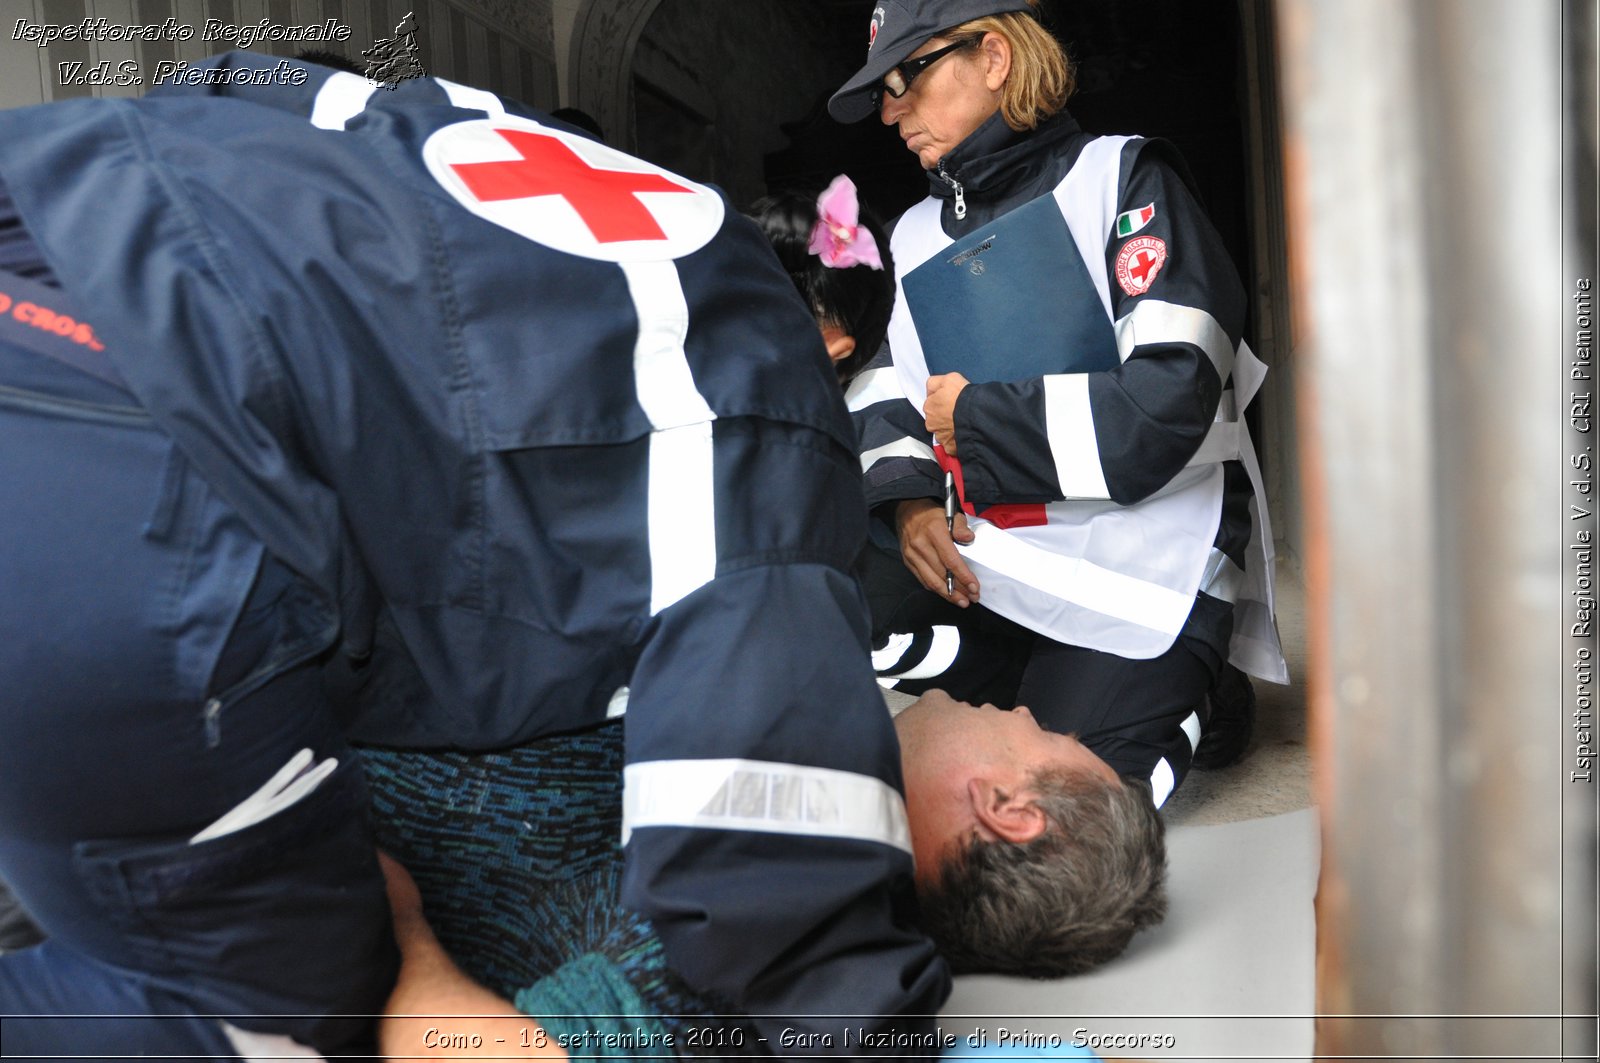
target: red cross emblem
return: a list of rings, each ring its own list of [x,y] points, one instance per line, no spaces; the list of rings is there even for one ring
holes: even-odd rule
[[[431,175],[463,206],[475,214],[541,244],[585,257],[616,261],[678,258],[701,248],[721,228],[725,207],[717,193],[604,145],[513,116],[499,116],[491,120],[471,120],[450,125],[432,134],[422,150]]]
[[[1150,273],[1157,268],[1161,259],[1153,252],[1147,249],[1141,249],[1133,255],[1130,273],[1134,280],[1140,287],[1147,288],[1152,278]]]
[[[556,137],[514,129],[495,129],[521,156],[513,161],[452,164],[452,168],[480,201],[490,202],[550,195],[561,195],[576,211],[600,243],[639,240],[661,240],[667,237],[650,211],[635,195],[640,192],[692,193],[690,189],[675,183],[656,173],[640,173],[592,167]]]
[[[1129,241],[1120,249],[1115,266],[1115,273],[1120,286],[1128,296],[1137,296],[1149,291],[1168,256],[1165,242],[1158,237],[1144,236]]]

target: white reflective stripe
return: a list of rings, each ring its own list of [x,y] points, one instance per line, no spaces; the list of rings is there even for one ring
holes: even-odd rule
[[[1205,349],[1225,383],[1234,365],[1233,355],[1219,354],[1226,349],[1227,338],[1213,318],[1204,311],[1159,301],[1145,301],[1116,325],[1119,354],[1124,361],[1138,344],[1179,341],[1195,343]],[[1201,444],[1185,466],[1190,467],[1238,459],[1241,455],[1241,430],[1239,420],[1238,385],[1223,391],[1214,420]],[[1186,338],[1181,333],[1186,327],[1197,334]],[[1248,358],[1248,348],[1240,347]],[[1146,313],[1145,307],[1157,308]]]
[[[900,392],[920,414],[926,397],[926,381],[929,374],[919,335],[903,290],[903,278],[953,241],[944,234],[940,224],[941,200],[930,196],[905,212],[895,226],[891,241],[896,279],[896,296],[887,333]]]
[[[895,225],[890,239],[897,280],[919,267],[939,251],[953,243],[950,237],[944,234],[940,221],[943,200],[930,195],[907,210]]]
[[[1233,376],[1235,389],[1238,395],[1238,405],[1241,410],[1247,408],[1255,396],[1269,368],[1258,360],[1247,343],[1241,341],[1236,350]]]
[[[904,672],[891,672],[891,676],[898,680],[927,679],[943,674],[953,663],[960,650],[960,636],[957,628],[945,625],[937,625],[932,628],[932,638],[928,651],[921,660]]]
[[[651,572],[651,615],[659,613],[714,579],[716,564],[712,424],[704,422],[651,433],[649,450],[648,519]]]
[[[1201,736],[1201,724],[1197,712],[1192,712],[1181,722],[1180,727],[1188,739],[1192,754],[1197,749]]]
[[[909,633],[891,633],[884,648],[872,651],[872,662],[875,672],[885,673],[898,664],[914,640],[914,635]]]
[[[878,402],[905,397],[898,383],[896,368],[891,365],[861,373],[850,382],[845,394],[846,404],[849,411],[858,412]]]
[[[902,438],[865,452],[861,456],[862,471],[867,471],[877,462],[886,458],[901,457],[921,458],[931,461],[935,460],[933,449],[930,444],[910,437]]]
[[[1062,495],[1068,498],[1108,498],[1109,494],[1100,460],[1088,390],[1088,376],[1084,373],[1043,376],[1046,431]]]
[[[1259,622],[1244,630],[1236,629],[1230,643],[1230,662],[1252,676],[1277,684],[1289,684],[1291,680],[1282,652],[1281,645],[1273,618],[1266,613],[1264,603],[1246,601],[1239,604],[1242,610],[1252,611]]]
[[[1232,373],[1234,362],[1234,345],[1212,315],[1201,309],[1163,301],[1146,299],[1140,301],[1132,312],[1116,322],[1115,329],[1119,355],[1124,362],[1138,346],[1183,343],[1199,346],[1212,361],[1221,381],[1226,382]]]
[[[840,770],[743,759],[646,761],[624,767],[623,841],[625,845],[635,830],[652,827],[683,827],[853,839],[891,846],[911,853],[910,838],[903,799],[894,788],[878,778]]]
[[[1180,632],[1194,604],[1193,596],[1104,568],[1080,558],[1059,555],[1029,543],[981,521],[974,526],[974,542],[960,548],[961,554],[1024,586],[1033,587],[1060,600],[1174,637]]]
[[[319,129],[344,130],[349,120],[362,113],[371,96],[379,87],[375,81],[348,72],[336,71],[323,84],[316,94],[310,120]]]
[[[1236,602],[1245,583],[1245,572],[1221,551],[1213,549],[1200,585],[1200,590],[1212,597],[1232,603]]]
[[[503,117],[505,113],[503,105],[499,98],[491,92],[458,84],[442,78],[432,78],[443,89],[454,106],[465,109],[482,110],[491,118]]]
[[[655,429],[660,430],[716,419],[696,385],[683,348],[689,325],[689,313],[680,277],[673,260],[618,263],[625,275],[640,325],[634,353],[634,371],[639,401]]]
[[[1165,802],[1172,792],[1175,786],[1175,776],[1170,763],[1163,757],[1157,764],[1150,778],[1154,806],[1159,809]]]
[[[1112,304],[1106,257],[1117,213],[1122,151],[1131,136],[1102,136],[1092,140],[1083,148],[1071,169],[1054,189],[1053,193],[1100,300],[1108,321],[1112,319]]]
[[[267,1061],[289,1059],[324,1060],[323,1056],[314,1049],[300,1043],[285,1035],[269,1034],[245,1030],[219,1020],[219,1024],[240,1058],[248,1063],[267,1063]]]
[[[1274,592],[1274,549],[1269,510],[1259,464],[1246,422],[1241,421],[1240,457],[1248,473],[1254,496],[1249,506],[1252,523],[1252,537],[1246,552],[1246,572],[1247,588],[1235,609],[1235,629],[1230,645],[1230,661],[1248,673],[1274,683],[1289,683],[1289,675],[1275,621]],[[1242,387],[1243,402],[1253,395],[1266,371],[1246,346],[1241,344],[1235,387]]]
[[[1241,444],[1240,421],[1223,422],[1219,421],[1212,424],[1200,446],[1185,466],[1190,467],[1232,460],[1240,457]]]
[[[607,706],[606,719],[614,719],[624,715],[628,705],[630,689],[628,686],[622,686],[615,691]]]
[[[669,261],[618,263],[626,277],[639,323],[634,360],[636,396],[655,429],[649,444],[648,521],[652,579],[651,610],[653,616],[711,580],[715,576],[716,560],[713,440],[712,422],[715,416],[696,387],[683,346],[688,327],[688,311],[676,265]]]

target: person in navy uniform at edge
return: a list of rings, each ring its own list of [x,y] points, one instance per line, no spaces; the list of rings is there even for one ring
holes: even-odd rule
[[[864,608],[848,570],[863,531],[851,428],[803,311],[759,235],[712,191],[655,170],[484,92],[423,78],[383,91],[359,76],[308,68],[304,85],[255,84],[274,61],[238,52],[205,63],[220,79],[131,101],[74,101],[0,114],[0,179],[39,264],[32,279],[56,312],[92,323],[110,370],[98,375],[11,343],[0,409],[0,508],[8,528],[0,641],[8,710],[0,716],[0,872],[49,937],[44,945],[0,958],[0,1012],[188,1016],[163,1020],[6,1020],[8,1053],[257,1055],[286,1037],[322,1053],[357,1051],[370,1030],[351,1017],[380,1010],[396,971],[383,881],[361,813],[365,791],[344,736],[417,747],[494,749],[601,723],[626,708],[627,861],[622,900],[649,919],[683,980],[776,1028],[831,1029],[858,1012],[881,1031],[928,1029],[949,985],[946,967],[911,921],[913,888],[897,746],[866,662]],[[278,815],[195,840],[304,750],[334,773]],[[321,665],[330,649],[347,659],[351,680],[329,694]],[[817,823],[829,801],[854,813]]]
[[[864,534],[854,435],[805,312],[756,232],[713,192],[584,139],[494,95],[430,78],[383,91],[357,75],[310,69],[301,84],[272,83],[269,59],[233,52],[201,63],[205,80],[131,100],[75,100],[0,114],[0,231],[8,248],[0,372],[0,512],[8,527],[0,611],[0,872],[49,939],[0,959],[6,1050],[22,1054],[255,1056],[364,1052],[397,963],[360,771],[346,738],[419,748],[492,750],[625,718],[623,903],[648,919],[675,973],[697,992],[750,1013],[761,1031],[927,1033],[949,987],[947,968],[911,921],[914,851],[926,876],[970,837],[1042,841],[1003,847],[1026,855],[1070,843],[1033,777],[1077,754],[1028,720],[933,699],[920,718],[956,741],[927,748],[1042,748],[1052,755],[986,756],[1000,782],[953,791],[936,771],[907,822],[899,751],[866,662],[866,610],[848,570]],[[975,717],[997,737],[987,744],[963,736]]]
[[[1181,159],[1162,141],[1085,135],[1065,110],[1073,69],[1030,0],[882,0],[872,6],[867,63],[830,99],[830,113],[844,123],[876,116],[896,131],[929,175],[929,197],[897,220],[892,240],[899,294],[885,349],[851,385],[846,400],[857,419],[868,496],[885,549],[869,550],[863,578],[873,605],[880,672],[938,684],[941,666],[972,651],[1023,655],[1016,703],[1028,705],[1045,728],[1078,735],[1091,751],[1162,803],[1183,777],[1202,733],[1198,707],[1227,661],[1273,682],[1287,681],[1272,614],[1265,499],[1241,414],[1265,371],[1241,341],[1246,302],[1237,275],[1189,188]],[[966,287],[939,307],[914,299],[918,275],[981,255],[1001,257],[1033,236],[1006,222],[1030,205],[1030,231],[1065,222],[1058,279],[1033,303],[1007,307],[1008,321],[1059,330],[1067,355],[1099,338],[1108,360],[1103,368],[970,382],[961,372],[931,373],[925,349],[942,337],[927,333],[985,308],[961,300],[1002,298]],[[972,934],[956,915],[933,911],[942,950],[958,958]],[[944,648],[892,636],[924,627],[934,615]],[[943,504],[948,472],[960,506],[950,529]],[[981,603],[990,613],[981,629],[960,611]],[[1012,625],[1012,639],[993,636],[993,613]],[[996,328],[992,342],[1003,351],[1009,328]]]

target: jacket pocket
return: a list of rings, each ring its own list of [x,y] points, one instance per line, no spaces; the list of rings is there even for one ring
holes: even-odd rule
[[[337,769],[311,794],[270,818],[236,832],[194,845],[182,838],[83,841],[74,845],[74,865],[85,886],[126,937],[131,954],[150,972],[177,977],[219,1009],[268,1013],[375,1013],[380,1010],[394,976],[395,960],[384,882],[376,860],[362,772],[348,750]]]

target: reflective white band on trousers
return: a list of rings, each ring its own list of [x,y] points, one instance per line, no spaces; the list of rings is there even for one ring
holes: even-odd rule
[[[873,667],[879,674],[880,685],[893,686],[894,682],[934,678],[943,674],[953,665],[961,649],[960,629],[950,625],[933,625],[925,654],[908,664],[903,659],[915,640],[914,634],[901,633],[891,634],[884,649],[872,652]]]

